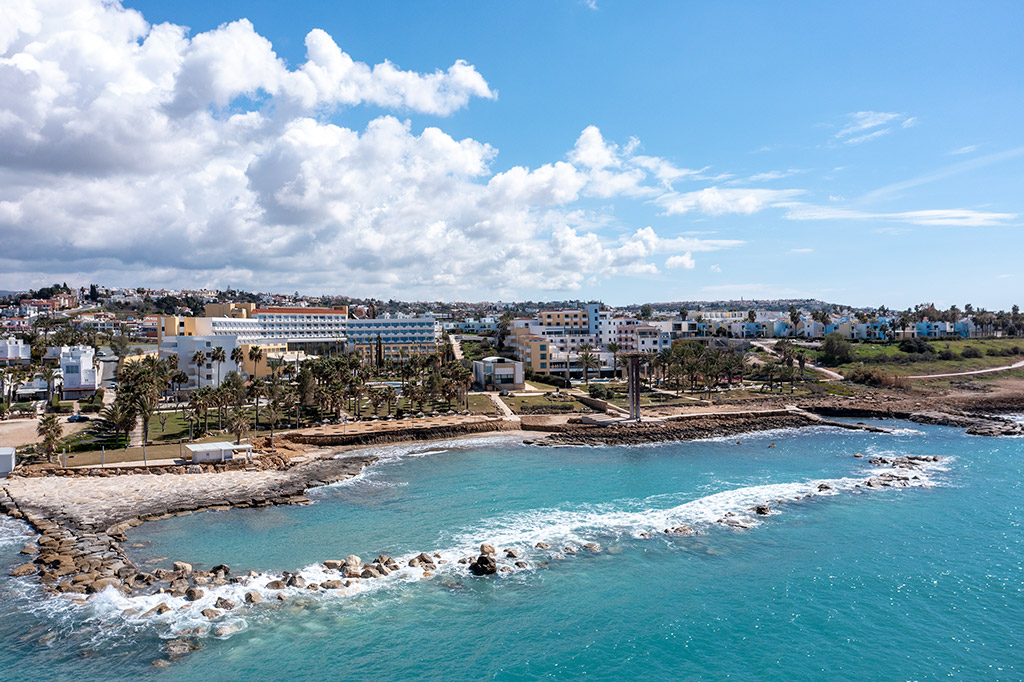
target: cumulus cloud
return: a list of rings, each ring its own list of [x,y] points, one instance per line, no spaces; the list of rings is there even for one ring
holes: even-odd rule
[[[461,61],[428,74],[406,71],[387,61],[373,66],[353,59],[319,28],[305,36],[306,61],[290,68],[245,18],[191,36],[183,26],[147,23],[140,13],[106,0],[14,0],[0,7],[0,233],[6,246],[0,255],[0,284],[19,287],[27,278],[140,282],[178,286],[233,286],[344,291],[364,295],[453,295],[468,291],[508,295],[528,289],[572,290],[620,272],[658,272],[651,258],[665,253],[674,267],[692,267],[692,254],[742,246],[739,240],[658,235],[650,226],[609,237],[611,217],[573,206],[582,197],[630,197],[667,204],[675,182],[700,180],[700,173],[639,152],[639,141],[609,142],[594,125],[584,129],[564,159],[494,171],[497,149],[474,139],[456,139],[433,125],[419,129],[395,115],[378,116],[359,131],[338,123],[345,108],[365,104],[429,115],[450,115],[476,98],[493,99],[497,94],[471,64]],[[708,188],[686,209],[710,214],[755,212],[780,197],[754,190]]]
[[[672,256],[667,259],[664,267],[672,269],[681,268],[693,270],[696,264],[690,252],[687,252],[681,255]]]
[[[723,188],[714,186],[700,190],[682,193],[669,193],[658,198],[658,202],[662,207],[666,215],[684,214],[695,210],[711,216],[726,214],[751,214],[770,206],[786,202],[803,193],[803,190],[793,189],[779,190],[757,189]]]

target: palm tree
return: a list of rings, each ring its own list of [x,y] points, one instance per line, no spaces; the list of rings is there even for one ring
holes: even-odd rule
[[[599,367],[597,356],[592,351],[594,347],[590,344],[582,344],[578,356],[582,368],[583,368],[585,383],[589,386],[589,369]]]
[[[387,408],[388,413],[390,414],[392,405],[395,401],[397,396],[394,386],[387,385],[383,390],[383,395]]]
[[[264,356],[262,347],[258,346],[250,346],[248,353],[248,360],[253,363],[253,377],[255,377],[258,372],[258,367]]]
[[[217,346],[210,352],[210,360],[217,363],[217,385],[219,386],[221,382],[221,364],[227,360],[226,353],[222,346]]]
[[[254,401],[255,410],[254,429],[258,430],[259,418],[259,401],[266,393],[266,386],[264,381],[258,378],[254,378],[250,381],[249,390],[249,397]]]
[[[369,400],[374,412],[374,416],[378,416],[380,406],[384,401],[383,391],[379,390],[371,390],[369,393]]]
[[[236,365],[235,369],[240,373],[242,370],[242,364],[245,358],[245,354],[240,347],[236,346],[231,350],[230,357],[231,361]]]
[[[607,343],[607,350],[613,354],[613,377],[618,378],[618,353],[620,349],[620,345],[614,342]]]
[[[59,374],[55,368],[47,366],[41,370],[41,378],[45,380],[47,384],[47,401],[48,405],[52,398],[56,380]]]
[[[201,381],[200,381],[202,365],[206,363],[206,357],[204,353],[200,351],[197,351],[192,355],[191,360],[192,364],[196,366],[196,388],[198,389],[201,385]]]
[[[133,406],[122,400],[115,400],[113,403],[105,407],[100,413],[100,418],[103,419],[109,429],[114,431],[115,439],[123,432],[126,439],[126,450],[130,440],[129,435],[134,428],[137,422],[137,415]]]
[[[46,453],[48,462],[52,462],[56,453],[59,442],[63,436],[62,426],[55,415],[51,414],[42,416],[37,426],[37,434],[42,440],[43,447]]]
[[[248,419],[244,412],[244,408],[236,407],[231,412],[228,419],[228,429],[236,438],[236,444],[241,444],[241,440],[249,431],[249,426]]]
[[[274,429],[281,416],[281,412],[279,406],[275,403],[271,402],[264,411],[265,422],[269,423],[270,429],[270,447],[274,448]]]

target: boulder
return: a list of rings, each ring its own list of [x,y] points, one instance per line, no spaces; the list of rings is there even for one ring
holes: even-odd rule
[[[469,568],[470,572],[476,575],[492,575],[496,573],[498,569],[496,561],[493,555],[482,553],[477,559],[470,563]]]
[[[186,577],[192,575],[193,571],[193,566],[188,563],[179,561],[175,561],[172,565],[172,569],[176,572],[181,574]]]
[[[212,567],[210,573],[213,574],[220,573],[225,576],[230,575],[230,570],[229,566],[222,564]]]
[[[201,614],[205,617],[210,620],[214,620],[218,618],[222,615],[222,612],[216,609],[209,608],[201,611]]]
[[[771,511],[769,506],[764,504],[756,505],[751,509],[757,514],[760,515],[769,515]]]
[[[196,601],[200,599],[204,596],[205,592],[201,589],[195,586],[188,588],[185,592],[185,599],[189,601]]]
[[[333,589],[340,589],[343,585],[342,581],[338,580],[329,580],[321,583],[320,587],[326,590]]]
[[[143,617],[147,617],[156,615],[160,615],[167,612],[171,610],[171,609],[166,603],[162,602],[142,614]]]
[[[362,565],[360,557],[356,555],[349,555],[345,560],[345,566],[351,566],[358,567]]]
[[[817,488],[819,492],[820,491],[831,490],[831,486],[825,483],[820,483]]]
[[[285,582],[280,580],[273,580],[268,583],[266,587],[269,589],[282,590],[286,588],[287,586]]]
[[[496,554],[495,548],[491,545],[487,543],[482,543],[480,549],[480,555],[490,555],[492,556]]]
[[[187,640],[177,639],[179,640],[169,640],[165,645],[166,652],[173,657],[186,655],[197,648],[195,644]]]
[[[519,568],[524,569],[528,567],[528,563],[524,561],[516,561],[515,566]]]
[[[247,604],[256,604],[260,603],[263,599],[262,595],[255,591],[250,591],[245,594],[244,599]]]
[[[330,570],[339,570],[345,565],[343,561],[339,560],[328,560],[323,562],[324,567]]]
[[[549,549],[550,545],[548,543],[542,542],[538,542],[535,546],[536,549]]]
[[[217,609],[228,610],[233,610],[236,606],[235,602],[227,598],[223,597],[219,597],[215,602],[215,606]]]
[[[686,536],[694,534],[694,529],[686,524],[674,527],[664,529],[665,534]],[[643,532],[642,537],[649,537],[649,535]]]
[[[290,587],[295,587],[301,589],[307,587],[307,581],[302,577],[298,575],[291,575],[286,584]]]
[[[591,552],[600,552],[600,544],[592,542],[588,542],[583,545],[584,548]]]
[[[504,551],[507,558],[512,558],[514,559],[519,557],[519,552],[513,549],[508,548]]]
[[[119,588],[123,586],[119,579],[111,577],[106,578],[102,578],[91,583],[87,588],[87,593],[97,593],[102,591],[108,587],[112,587]]]
[[[9,575],[16,577],[22,577],[34,574],[37,570],[37,566],[32,563],[26,563],[14,568]]]
[[[381,573],[373,566],[366,566],[358,577],[365,578],[378,578],[382,577]]]

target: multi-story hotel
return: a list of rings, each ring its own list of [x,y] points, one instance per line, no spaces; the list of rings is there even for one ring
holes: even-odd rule
[[[269,372],[268,359],[295,361],[306,355],[327,355],[345,352],[356,352],[369,362],[376,357],[378,341],[383,358],[396,360],[436,351],[438,331],[434,318],[393,317],[365,319],[350,318],[346,306],[330,308],[277,307],[259,308],[253,303],[208,304],[205,317],[187,317],[167,316],[160,318],[159,331],[160,356],[178,355],[178,367],[190,377],[188,388],[217,384],[232,369],[250,377],[263,376]],[[223,348],[228,360],[218,364],[209,361],[198,367],[191,362],[196,352],[208,355],[218,347]],[[262,350],[263,358],[258,364],[249,361],[249,351],[254,345]],[[240,365],[230,360],[231,351],[236,347],[242,350],[244,360]]]

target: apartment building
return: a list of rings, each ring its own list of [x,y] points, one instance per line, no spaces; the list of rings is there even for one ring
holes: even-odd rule
[[[78,346],[64,346],[59,349],[59,363],[62,376],[62,390],[63,398],[67,400],[82,399],[93,395],[99,387],[101,378],[99,369],[95,361],[95,351],[93,347],[82,345]]]
[[[0,363],[6,365],[23,364],[27,364],[31,362],[31,346],[27,344],[21,339],[10,337],[0,338]]]

